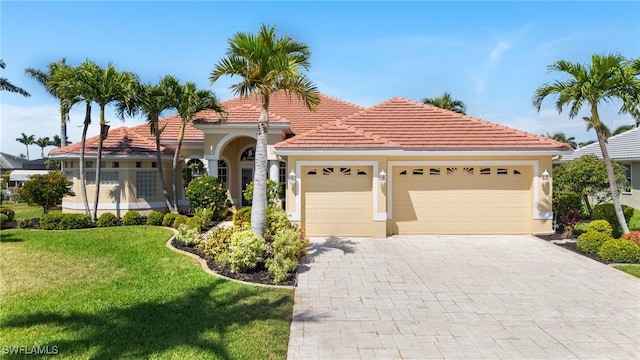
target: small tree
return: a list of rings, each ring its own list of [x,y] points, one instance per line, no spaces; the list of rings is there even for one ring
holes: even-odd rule
[[[579,194],[591,218],[594,206],[611,200],[611,191],[605,165],[603,161],[599,159],[593,154],[588,154],[554,168],[554,190],[554,194],[567,193]],[[616,179],[620,189],[626,181],[625,168],[621,165],[612,161]]]
[[[42,206],[45,214],[52,208],[61,204],[63,198],[68,195],[73,196],[75,195],[72,189],[72,182],[68,180],[62,172],[58,171],[53,171],[45,175],[35,175],[31,176],[29,181],[25,182],[20,191],[20,197],[29,204]]]
[[[229,204],[227,195],[227,191],[224,185],[218,178],[210,176],[202,176],[191,181],[185,190],[186,197],[195,208],[206,208],[213,209],[215,214],[223,213],[228,208]]]

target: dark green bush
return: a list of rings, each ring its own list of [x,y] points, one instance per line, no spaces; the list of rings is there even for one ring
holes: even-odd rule
[[[581,197],[579,194],[569,193],[554,193],[552,201],[552,209],[556,217],[558,224],[562,226],[566,224],[561,224],[561,219],[569,215],[571,210],[581,210],[582,206]]]
[[[593,231],[605,234],[611,236],[612,236],[613,232],[613,231],[612,227],[608,221],[604,220],[592,220],[587,226],[587,232],[589,231]]]
[[[222,182],[218,178],[210,176],[203,176],[194,179],[191,181],[185,190],[185,195],[194,208],[210,208],[214,210],[214,214],[221,216],[226,216],[226,211],[230,205],[227,194],[227,190]]]
[[[15,212],[13,209],[6,207],[0,207],[0,213],[6,215],[8,219],[8,221],[13,221],[15,218]]]
[[[593,220],[600,219],[607,220],[611,224],[613,228],[613,236],[617,238],[621,236],[622,233],[617,216],[616,215],[614,207],[612,203],[606,204],[601,204],[594,207],[593,212]],[[623,212],[626,223],[628,223],[633,215],[634,209],[631,207],[626,205],[622,205]]]
[[[604,233],[593,231],[587,231],[586,233],[582,234],[578,237],[577,245],[577,249],[582,252],[587,254],[596,255],[603,243],[613,238],[609,235]]]
[[[597,254],[603,261],[618,263],[636,263],[640,261],[640,247],[630,240],[620,239],[622,240],[610,239],[603,243]]]
[[[238,227],[240,228],[248,226],[250,226],[251,222],[251,212],[252,208],[250,207],[244,207],[234,213],[233,218],[233,223],[234,227]]]
[[[29,218],[24,218],[19,221],[19,227],[25,229],[34,227],[33,226],[33,219]]]
[[[108,227],[117,226],[119,222],[118,218],[113,213],[107,212],[108,213],[104,213],[97,219],[96,226],[99,227]]]
[[[90,216],[85,214],[73,214],[51,213],[40,216],[40,227],[44,230],[58,230],[81,229],[94,227]]]
[[[163,222],[164,214],[160,212],[156,211],[152,211],[147,217],[147,225],[158,226],[162,226]]]
[[[142,225],[143,223],[143,219],[141,215],[138,211],[129,211],[123,216],[122,220],[122,224],[125,226],[136,225]]]
[[[8,219],[9,219],[7,215],[3,213],[0,213],[0,229],[6,228],[5,227],[9,221]]]
[[[275,205],[279,204],[282,196],[282,186],[280,183],[267,179],[267,203],[271,205]],[[253,181],[247,185],[243,193],[244,199],[249,202],[252,202],[253,198],[254,183]]]

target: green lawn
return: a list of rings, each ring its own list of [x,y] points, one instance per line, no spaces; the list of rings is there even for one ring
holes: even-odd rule
[[[636,209],[635,209],[633,214],[629,222],[629,227],[632,231],[634,229],[636,230],[640,230],[640,210]]]
[[[620,265],[614,266],[618,269],[622,271],[626,272],[639,278],[640,278],[640,264],[630,264],[628,265]]]
[[[43,208],[40,206],[30,206],[25,203],[3,202],[3,207],[7,207],[13,209],[15,212],[15,219],[18,220],[26,218],[35,218],[40,217],[43,213]],[[61,209],[53,209],[48,212],[61,212]]]
[[[0,346],[56,346],[59,352],[56,358],[75,359],[153,358],[158,359],[218,358],[223,359],[286,359],[290,319],[293,302],[293,291],[286,289],[273,289],[244,285],[207,275],[191,258],[170,251],[165,245],[172,232],[164,228],[137,226],[65,231],[7,230],[0,231],[0,278],[2,285],[0,296]]]

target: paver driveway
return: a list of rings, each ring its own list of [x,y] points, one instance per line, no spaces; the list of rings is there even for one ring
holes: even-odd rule
[[[293,359],[518,359],[640,359],[640,280],[622,272],[531,236],[396,236],[386,239],[313,239],[308,263],[302,267],[296,290],[288,358]]]

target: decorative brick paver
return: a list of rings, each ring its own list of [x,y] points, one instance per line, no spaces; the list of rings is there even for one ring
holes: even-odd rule
[[[640,280],[622,272],[531,236],[394,236],[386,239],[335,239],[314,238],[308,260],[301,268],[296,289],[288,359],[615,359],[640,359]]]

